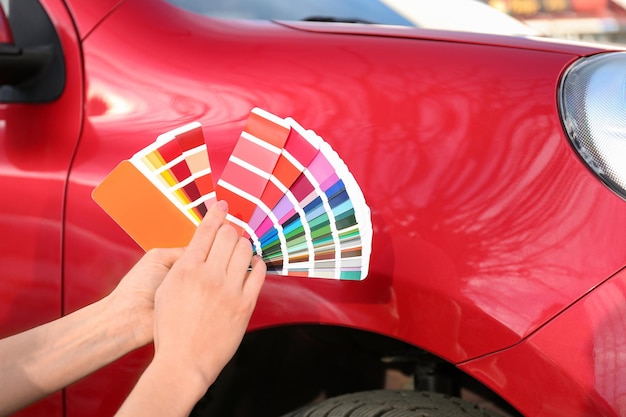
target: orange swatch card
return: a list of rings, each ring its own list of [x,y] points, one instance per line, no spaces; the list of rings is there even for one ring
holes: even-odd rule
[[[130,162],[130,161],[124,160],[93,190],[92,197],[144,250],[161,247],[182,247],[187,245],[196,229],[196,225],[182,212],[143,174]]]

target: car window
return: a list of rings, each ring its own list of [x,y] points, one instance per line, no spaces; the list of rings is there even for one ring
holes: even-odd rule
[[[517,35],[531,35],[536,34],[530,27],[508,15],[497,10],[478,0],[301,0],[168,0],[174,4],[194,12],[217,18],[231,19],[284,20],[300,21],[305,20],[409,26],[423,28]]]

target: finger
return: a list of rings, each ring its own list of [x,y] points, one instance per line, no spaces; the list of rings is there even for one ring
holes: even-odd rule
[[[228,204],[224,201],[218,201],[211,206],[205,215],[194,234],[186,250],[186,254],[199,260],[205,261],[210,251],[218,230],[225,220],[228,209]]]
[[[223,273],[227,271],[228,265],[232,256],[239,238],[235,228],[228,224],[223,224],[218,230],[214,241],[210,251],[207,257],[206,262],[210,269],[218,273],[221,272]]]
[[[252,268],[245,281],[243,290],[244,296],[249,297],[256,302],[261,290],[265,280],[266,274],[266,265],[260,256],[253,256],[251,264],[252,264]]]
[[[252,254],[253,256],[252,247],[250,241],[244,237],[240,237],[235,247],[229,263],[227,271],[229,277],[229,281],[241,288],[251,262]]]
[[[155,248],[148,251],[144,256],[145,260],[163,265],[165,268],[170,269],[177,260],[181,257],[184,252],[184,248]]]

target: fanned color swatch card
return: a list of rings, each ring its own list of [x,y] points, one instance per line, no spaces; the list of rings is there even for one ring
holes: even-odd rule
[[[254,108],[219,178],[213,178],[206,141],[200,123],[192,123],[161,135],[151,144],[120,164],[94,189],[93,198],[142,248],[186,246],[210,204],[220,199],[229,203],[228,219],[250,239],[256,252],[264,258],[270,272],[282,275],[351,280],[363,280],[368,273],[372,236],[371,216],[360,187],[341,158],[324,140],[311,130],[306,130],[291,118],[284,119],[260,109]]]

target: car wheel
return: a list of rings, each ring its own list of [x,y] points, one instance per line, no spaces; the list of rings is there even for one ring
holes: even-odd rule
[[[425,392],[377,390],[355,393],[334,397],[313,405],[309,405],[282,417],[411,417],[503,417],[499,413],[481,408],[477,405],[458,398],[436,393]]]

